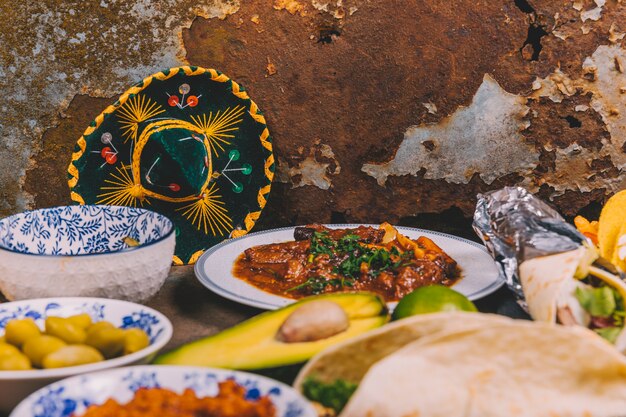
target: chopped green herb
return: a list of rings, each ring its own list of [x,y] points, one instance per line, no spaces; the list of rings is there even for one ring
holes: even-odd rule
[[[318,276],[314,276],[309,278],[304,282],[300,284],[290,288],[285,291],[287,292],[296,291],[302,289],[307,289],[313,294],[319,294],[324,291],[327,284],[328,286],[328,282],[325,278]]]
[[[312,401],[318,402],[324,406],[333,409],[339,414],[359,385],[339,379],[331,383],[324,383],[312,377],[309,377],[304,380],[302,388],[305,396]]]
[[[333,249],[335,246],[335,242],[329,237],[327,232],[314,232],[311,238],[310,255],[311,253],[314,257],[323,254],[333,255]]]
[[[332,259],[340,257],[342,261],[332,269],[332,273],[342,278],[333,279],[314,277],[295,287],[286,291],[305,290],[309,293],[317,294],[323,292],[328,285],[337,288],[353,287],[355,280],[361,278],[363,274],[362,266],[365,265],[368,275],[374,277],[378,276],[381,272],[407,265],[407,261],[413,257],[413,251],[400,252],[395,246],[388,250],[384,248],[370,248],[363,243],[358,235],[348,234],[336,240],[332,239],[327,232],[314,232],[311,238],[311,243],[307,262],[312,263],[319,255],[327,255]]]
[[[299,290],[307,290],[306,292],[313,294],[318,294],[323,293],[327,286],[341,289],[345,287],[353,287],[354,283],[352,279],[346,278],[345,277],[339,278],[328,279],[322,276],[315,276],[311,277],[304,282],[286,290],[288,292]]]

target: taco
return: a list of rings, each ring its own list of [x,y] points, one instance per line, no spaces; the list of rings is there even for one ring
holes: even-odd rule
[[[626,333],[624,329],[626,286],[621,278],[591,264],[598,256],[592,248],[582,246],[575,250],[528,260],[522,263],[519,268],[520,280],[529,312],[534,320],[551,323],[559,323],[565,325],[579,325],[591,329],[615,345],[620,352],[626,351]]]
[[[432,417],[498,417],[505,416],[528,417],[612,417],[623,415],[626,408],[626,358],[594,333],[584,328],[559,326],[543,323],[509,319],[486,314],[454,312],[411,317],[326,350],[311,360],[298,375],[295,386],[313,401],[321,402],[339,417],[392,417],[409,416]],[[415,336],[413,341],[406,343],[407,335]],[[384,355],[380,349],[388,349]]]

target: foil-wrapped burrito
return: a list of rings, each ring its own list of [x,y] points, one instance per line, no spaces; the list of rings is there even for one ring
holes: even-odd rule
[[[626,333],[624,326],[626,315],[626,285],[619,276],[608,271],[614,269],[606,262],[599,263],[598,248],[572,225],[568,224],[554,209],[522,188],[508,187],[494,192],[479,195],[473,226],[500,268],[501,274],[510,289],[518,296],[520,303],[529,313],[534,320],[567,325],[578,325],[588,328],[614,344],[621,351],[626,351]]]

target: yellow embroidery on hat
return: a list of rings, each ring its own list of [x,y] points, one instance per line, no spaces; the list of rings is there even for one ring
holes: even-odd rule
[[[227,76],[215,70],[198,67],[183,66],[164,71],[147,77],[121,95],[118,101],[104,110],[83,133],[72,156],[68,171],[68,183],[70,187],[72,200],[81,204],[86,204],[81,195],[74,189],[77,185],[80,174],[75,163],[86,153],[85,138],[94,132],[107,117],[117,111],[120,119],[123,119],[121,108],[130,112],[123,131],[126,136],[125,142],[131,137],[138,140],[139,128],[133,129],[133,119],[147,121],[164,111],[159,107],[158,111],[149,100],[136,104],[134,114],[129,103],[141,100],[136,96],[155,80],[165,81],[180,73],[190,76],[208,74],[213,82],[230,83],[232,94],[240,99],[248,100],[247,111],[257,123],[266,125],[265,118],[243,88]],[[149,203],[148,197],[158,198],[172,203],[196,201],[179,209],[191,214],[190,210],[209,210],[209,206],[220,212],[216,207],[223,207],[221,195],[217,195],[217,186],[211,182],[213,171],[209,167],[209,174],[203,188],[205,197],[189,196],[182,198],[174,198],[158,194],[146,189],[137,181],[133,180],[127,171],[130,166],[123,166],[124,173],[111,173],[110,178],[104,181],[108,184],[107,192],[96,196],[101,200],[130,197],[129,205],[140,203],[139,197],[143,197],[143,201]],[[257,194],[258,210],[250,212],[246,215],[242,225],[233,230],[232,221],[227,215],[229,231],[232,230],[232,237],[242,236],[250,231],[259,217],[266,203],[274,174],[273,170],[274,162],[271,140],[268,130],[265,126],[259,138],[262,146],[271,153],[264,160],[264,175],[271,182],[259,189]],[[221,130],[222,135],[215,137],[203,133],[205,146],[208,151],[209,164],[212,164],[210,156],[225,148],[220,143],[231,144],[223,133],[231,130]],[[203,251],[196,251],[187,262],[193,263]],[[203,224],[199,213],[196,226],[199,231]],[[214,202],[207,206],[206,199],[218,199],[221,204]],[[173,260],[175,264],[183,264],[183,260],[176,256]],[[222,125],[222,129],[231,129],[238,121],[228,126]],[[138,160],[133,160],[132,165],[139,164]],[[211,193],[210,198],[206,196]]]
[[[125,139],[124,142],[131,138],[136,141],[140,123],[150,119],[166,111],[162,107],[162,106],[143,95],[137,95],[126,101],[118,110],[118,116],[121,120],[120,123],[122,126],[122,135]]]
[[[209,228],[214,236],[227,234],[232,228],[232,219],[227,215],[228,211],[225,207],[225,203],[221,200],[222,196],[217,194],[219,190],[214,182],[212,183],[208,190],[204,192],[201,198],[196,201],[177,210],[182,212],[183,217],[187,218],[198,230],[203,230],[205,234],[208,234]]]
[[[235,137],[235,135],[228,133],[240,129],[234,126],[243,121],[242,115],[244,110],[244,106],[237,106],[233,108],[228,108],[223,112],[217,111],[217,113],[210,112],[208,116],[205,114],[196,117],[192,115],[191,118],[196,126],[201,129],[208,139],[210,144],[210,148],[213,154],[217,156],[220,152],[224,151],[224,145],[229,145],[231,142],[226,139]]]
[[[116,172],[111,173],[110,178],[103,181],[109,185],[101,187],[101,190],[110,190],[96,196],[98,199],[97,204],[104,204],[137,207],[138,202],[142,207],[144,202],[150,204],[146,197],[140,184],[135,184],[128,171],[129,166],[123,165],[120,167],[116,167]]]

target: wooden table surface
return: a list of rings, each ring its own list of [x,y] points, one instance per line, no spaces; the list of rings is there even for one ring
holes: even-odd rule
[[[176,266],[171,269],[169,276],[161,290],[144,304],[163,313],[171,320],[174,329],[173,336],[169,343],[165,346],[164,351],[170,350],[190,341],[219,332],[256,315],[264,311],[251,307],[245,306],[223,298],[206,289],[195,277],[192,266]],[[507,288],[503,287],[492,294],[475,302],[480,311],[501,314],[516,318],[529,318],[515,301],[513,294]],[[298,367],[288,367],[263,373],[290,384],[298,371]],[[0,417],[4,417],[0,412]]]
[[[263,310],[242,305],[219,296],[204,287],[195,277],[192,266],[174,266],[164,286],[152,299],[148,300],[145,304],[165,314],[172,322],[174,329],[173,337],[164,349],[166,351],[202,337],[211,335],[261,313]],[[515,301],[513,294],[508,289],[503,287],[492,294],[475,302],[480,311],[501,314],[516,318],[524,318],[528,317]]]

